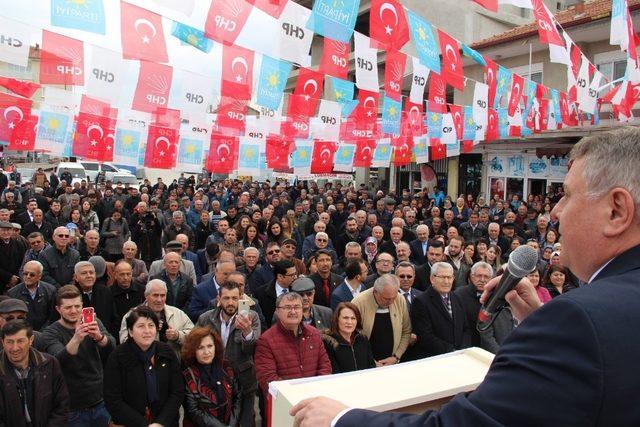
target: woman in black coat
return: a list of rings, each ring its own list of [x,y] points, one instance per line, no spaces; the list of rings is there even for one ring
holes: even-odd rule
[[[334,374],[372,368],[376,366],[370,343],[367,337],[360,333],[362,326],[361,316],[358,308],[350,302],[341,302],[336,308],[332,318],[331,327],[323,336],[323,342],[327,353],[331,362]]]
[[[104,382],[104,396],[105,404],[114,424],[129,426],[177,427],[179,416],[178,412],[184,396],[184,386],[179,362],[172,348],[167,344],[155,340],[159,322],[157,315],[148,307],[142,305],[132,310],[131,315],[127,318],[128,340],[116,348],[110,355],[105,369]]]

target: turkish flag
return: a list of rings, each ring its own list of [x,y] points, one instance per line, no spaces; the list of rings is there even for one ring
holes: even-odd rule
[[[362,131],[366,132],[366,137],[372,137],[376,130],[379,98],[379,92],[374,92],[363,90],[359,90],[358,95],[359,103],[352,115],[354,122],[354,131]]]
[[[45,30],[42,30],[42,47],[40,55],[40,84],[75,85],[84,86],[84,51],[83,42],[75,39]]]
[[[278,135],[271,134],[266,137],[266,157],[267,167],[276,170],[289,169],[289,156],[293,147],[293,141],[284,139]]]
[[[532,2],[534,17],[537,23],[539,36],[541,43],[558,45],[559,46],[566,46],[562,38],[558,32],[552,17],[549,11],[542,0],[531,0]]]
[[[392,138],[391,143],[394,148],[394,166],[402,166],[410,164],[412,160],[413,150],[413,138],[409,136],[401,136],[396,138]]]
[[[0,141],[10,141],[11,135],[17,126],[24,120],[31,115],[32,100],[31,100],[3,93],[0,93]]]
[[[539,105],[539,117],[536,123],[536,131],[539,132],[546,131],[548,127],[548,119],[549,99],[538,99]]]
[[[175,129],[179,129],[181,125],[181,111],[176,109],[162,108],[157,108],[152,114],[152,123],[155,123],[157,126],[170,128]]]
[[[149,127],[144,163],[145,167],[164,169],[170,169],[175,167],[177,158],[177,150],[179,138],[179,130],[177,129],[162,127],[152,123]]]
[[[407,99],[405,103],[403,119],[407,128],[408,133],[412,136],[417,137],[424,135],[426,131],[424,124],[424,113],[423,104],[419,104],[413,103]]]
[[[273,17],[277,19],[279,18],[286,5],[289,0],[246,0],[250,3],[257,8],[263,11]]]
[[[13,78],[3,77],[0,76],[0,86],[1,86],[17,94],[26,98],[31,98],[36,91],[41,87],[41,85],[33,82],[18,80]]]
[[[350,43],[345,43],[324,37],[323,52],[321,60],[320,69],[323,73],[345,80],[348,78],[349,66]]]
[[[222,73],[221,92],[222,96],[229,96],[238,99],[243,99],[250,100],[252,91],[252,81],[254,57],[254,52],[234,45],[232,46],[223,46],[222,65]]]
[[[108,156],[107,151],[110,151],[111,160],[113,155],[113,134],[109,139],[111,124],[111,119],[107,116],[102,116],[80,111],[76,119],[76,127],[73,140],[72,154],[76,156],[91,160],[100,160],[105,161],[104,158]],[[111,149],[105,148],[110,145]]]
[[[512,83],[511,92],[508,104],[508,114],[513,117],[519,104],[523,91],[524,81],[522,77],[515,73],[512,76]]]
[[[451,113],[454,123],[455,131],[456,129],[457,139],[460,140],[463,138],[464,128],[464,108],[459,105],[449,104],[449,112]]]
[[[252,9],[252,4],[244,0],[213,0],[211,4],[205,24],[205,36],[218,42],[230,45],[234,43],[244,26]]]
[[[9,150],[24,151],[33,151],[35,148],[36,129],[40,117],[28,114],[24,119],[17,123],[12,132],[9,141],[8,148]]]
[[[234,171],[237,167],[239,147],[239,138],[235,136],[225,135],[218,133],[212,133],[211,135],[209,152],[205,166],[206,170],[212,173],[219,174],[228,174]]]
[[[432,161],[440,160],[446,158],[446,146],[441,143],[440,139],[436,138],[430,138],[430,150],[429,159]]]
[[[498,12],[498,0],[472,0],[476,3],[480,5],[486,9],[493,12]]]
[[[133,100],[132,108],[144,112],[152,112],[158,109],[167,107],[172,82],[173,70],[171,66],[145,61],[140,61],[140,69],[136,89]]]
[[[372,0],[369,16],[370,30],[370,35],[371,39],[375,40],[387,48],[399,50],[408,42],[410,38],[406,15],[403,7],[397,0]]]
[[[406,55],[400,51],[394,50],[388,50],[386,55],[385,74],[385,88],[386,96],[396,101],[401,101],[402,84],[406,65]]]
[[[446,33],[438,29],[440,46],[443,58],[442,69],[442,77],[452,86],[460,91],[464,91],[464,77],[462,59],[458,42]]]
[[[473,145],[473,140],[465,140],[463,141],[462,142],[462,152],[466,154],[470,153],[473,151],[474,143]]]
[[[629,40],[627,49],[628,55],[637,65],[638,63],[637,49],[638,43],[638,36],[634,29],[631,14],[627,11],[626,23],[627,31]]]
[[[487,127],[485,135],[485,141],[491,141],[495,140],[499,138],[499,119],[498,114],[496,110],[492,108],[488,108],[488,120]]]
[[[293,103],[300,103],[294,106],[296,114],[310,116],[314,116],[320,99],[322,97],[324,77],[322,73],[305,68],[300,68],[294,92]],[[292,105],[292,101],[290,98],[289,110],[291,111]]]
[[[248,101],[245,99],[240,99],[230,96],[222,96],[217,112],[217,127],[219,132],[226,133],[230,135],[244,135],[246,126],[246,117],[248,109]]]
[[[333,172],[334,156],[337,149],[337,143],[329,141],[321,141],[315,140],[313,148],[311,166],[311,174],[320,174],[329,173]]]
[[[161,16],[146,9],[121,1],[121,37],[123,54],[123,58],[128,59],[136,59],[164,63],[168,62],[168,57]]]
[[[440,74],[438,74],[431,70],[430,76],[429,87],[429,93],[428,95],[429,103],[428,107],[430,112],[446,113],[447,108],[446,97],[446,85],[445,81]]]
[[[356,149],[353,161],[353,167],[360,167],[369,168],[371,165],[373,157],[373,154],[376,148],[377,142],[373,139],[358,139],[356,142]]]
[[[485,84],[487,84],[489,89],[488,92],[488,105],[493,107],[496,94],[497,87],[497,83],[498,65],[493,61],[487,58],[484,58],[487,64],[485,68]]]
[[[569,126],[575,126],[572,124],[572,119],[570,115],[569,103],[567,98],[567,94],[564,92],[560,92],[560,104],[561,120],[562,124]]]

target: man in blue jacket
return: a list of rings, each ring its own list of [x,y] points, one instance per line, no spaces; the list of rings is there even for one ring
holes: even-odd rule
[[[552,211],[559,218],[563,247],[560,261],[587,285],[556,298],[542,307],[531,283],[525,278],[507,296],[514,317],[522,322],[506,340],[497,354],[485,379],[474,392],[457,396],[438,412],[428,411],[420,415],[384,413],[349,408],[329,398],[308,399],[295,406],[291,412],[296,415],[296,425],[307,426],[450,426],[597,426],[640,425],[640,408],[634,390],[640,389],[640,371],[636,368],[640,355],[640,341],[635,339],[640,321],[640,175],[640,128],[626,128],[585,138],[572,148],[570,168],[564,184],[565,194]],[[485,288],[483,302],[499,279],[494,279]]]

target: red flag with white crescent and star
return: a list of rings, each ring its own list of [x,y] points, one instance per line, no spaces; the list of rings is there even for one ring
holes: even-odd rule
[[[417,104],[412,102],[407,99],[405,103],[403,118],[408,131],[412,136],[417,137],[424,135],[426,131],[424,123],[424,111],[423,104]]]
[[[20,80],[12,78],[0,76],[0,85],[16,94],[30,99],[41,86],[40,84],[32,82]]]
[[[76,127],[74,135],[72,151],[73,155],[89,160],[104,161],[109,161],[113,159],[113,148],[114,140],[113,135],[110,130],[112,128],[111,123],[111,119],[107,116],[92,114],[84,111],[80,111],[76,119]]]
[[[448,106],[454,122],[454,126],[456,131],[457,137],[458,140],[462,140],[464,131],[464,109],[461,105],[449,104]]]
[[[254,52],[235,45],[229,46],[223,46],[222,63],[222,72],[221,95],[233,97],[237,99],[251,99],[252,87],[252,81],[254,58]]]
[[[218,42],[227,45],[233,44],[242,30],[250,14],[253,7],[250,2],[243,0],[212,0],[205,24],[205,36]]]
[[[161,16],[146,9],[121,1],[121,37],[123,56],[124,59],[136,59],[162,63],[168,62],[168,57]]]
[[[400,102],[402,97],[402,85],[406,64],[406,55],[400,51],[394,50],[388,50],[386,55],[385,72],[385,95],[394,100]]]
[[[266,139],[266,157],[267,167],[276,170],[288,169],[289,165],[289,156],[293,147],[293,141],[284,139],[279,135],[269,134]]]
[[[309,116],[314,116],[319,102],[323,92],[324,75],[322,73],[305,68],[300,68],[297,79],[296,86],[293,93],[294,97],[290,100],[289,109],[290,112],[293,107],[297,114]],[[300,103],[299,105],[291,106],[295,103]]]
[[[430,161],[434,161],[439,160],[446,158],[446,146],[441,142],[439,138],[430,138],[429,142],[430,146],[430,150],[429,157]]]
[[[8,142],[9,141],[14,130],[18,125],[21,122],[31,114],[32,101],[28,99],[23,98],[3,93],[0,93],[0,141]]]
[[[75,39],[45,30],[42,30],[42,47],[40,55],[40,68],[39,83],[44,84],[75,85],[84,86],[84,50],[83,41]]]
[[[439,36],[439,42],[443,58],[442,61],[442,76],[447,82],[449,84],[460,91],[464,91],[464,77],[462,59],[459,46],[457,41],[445,32],[438,30]]]
[[[391,144],[394,149],[394,166],[404,166],[410,164],[412,159],[413,151],[413,137],[404,135],[391,139]]]
[[[312,156],[311,167],[310,172],[313,174],[319,174],[330,173],[333,171],[334,161],[334,156],[337,149],[337,143],[330,141],[322,141],[316,140],[314,142]]]
[[[205,166],[206,170],[212,173],[221,174],[228,174],[235,170],[238,162],[239,142],[239,138],[235,136],[226,135],[214,132],[211,135],[209,152]]]
[[[179,139],[179,129],[163,127],[153,123],[149,127],[144,163],[145,167],[164,169],[170,169],[175,167],[177,159],[177,150]]]
[[[523,77],[513,72],[512,77],[512,82],[511,93],[509,98],[508,107],[508,113],[511,117],[514,115],[522,97],[523,89],[524,82]]]
[[[385,48],[399,50],[410,40],[409,28],[405,12],[403,7],[397,0],[372,0],[369,16],[370,30],[370,38],[378,42]]]
[[[497,89],[497,83],[498,65],[493,61],[485,57],[486,64],[485,69],[485,82],[488,86],[488,105],[493,107]]]
[[[34,115],[29,115],[15,125],[9,141],[8,148],[9,150],[24,151],[33,151],[35,148],[36,131],[39,119],[39,117]]]
[[[356,149],[353,161],[353,167],[363,167],[368,168],[372,165],[373,154],[376,148],[377,144],[376,140],[372,139],[358,139],[356,142]]]

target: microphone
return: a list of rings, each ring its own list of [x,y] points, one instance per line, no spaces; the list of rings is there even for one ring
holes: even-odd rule
[[[536,268],[538,260],[538,254],[536,250],[527,245],[521,245],[514,250],[510,255],[503,274],[498,284],[493,290],[488,299],[483,305],[480,310],[478,316],[477,330],[482,332],[489,328],[495,319],[498,313],[502,310],[506,303],[505,296],[524,277],[530,273]]]

